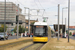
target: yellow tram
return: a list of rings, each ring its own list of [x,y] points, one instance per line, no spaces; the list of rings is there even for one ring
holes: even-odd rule
[[[51,37],[51,29],[47,24],[46,22],[35,22],[33,28],[33,42],[48,42]]]

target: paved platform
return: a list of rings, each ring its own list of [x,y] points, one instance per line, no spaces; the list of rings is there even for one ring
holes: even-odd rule
[[[57,39],[58,38],[53,38],[40,49],[42,50],[75,50],[75,40],[71,39],[70,38],[70,42],[68,44],[68,39],[66,38],[59,38],[59,42]]]

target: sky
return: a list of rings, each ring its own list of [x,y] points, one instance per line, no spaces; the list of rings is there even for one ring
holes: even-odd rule
[[[56,16],[58,14],[58,4],[60,4],[60,16],[59,16],[60,18],[59,18],[60,19],[59,22],[60,24],[62,24],[62,8],[64,8],[64,7],[68,7],[68,0],[6,0],[7,2],[12,2],[15,3],[17,5],[18,4],[20,5],[20,7],[22,9],[22,14],[24,14],[25,13],[25,10],[24,7],[27,7],[31,9],[42,9],[42,10],[41,10],[38,12],[38,16],[34,16],[34,15],[37,15],[37,13],[36,10],[32,10],[32,11],[30,11],[30,13],[31,15],[30,15],[30,19],[36,20],[38,18],[39,21],[43,21],[43,17],[48,17],[47,21],[48,25],[53,25],[53,24],[57,24],[58,16]],[[70,26],[75,26],[75,17],[74,16],[75,16],[75,0],[72,0],[70,1]],[[63,10],[63,23],[65,24],[65,18],[66,18],[66,24],[68,25],[68,9],[65,9]],[[43,9],[45,9],[45,11],[44,14],[43,14]],[[4,2],[5,0],[0,0],[1,1]],[[26,16],[26,19],[28,18],[28,16]],[[26,11],[27,14],[27,11]],[[42,15],[44,15],[42,16]]]

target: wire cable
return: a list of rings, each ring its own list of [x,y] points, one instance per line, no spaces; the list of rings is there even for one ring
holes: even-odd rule
[[[36,5],[38,9],[39,9],[39,8],[36,2],[35,1],[35,0],[34,1],[34,2]]]
[[[24,5],[20,2],[18,1],[20,0],[17,0],[19,3],[20,4],[24,7],[26,5]]]
[[[8,0],[7,0],[7,1],[11,2]]]
[[[39,0],[38,1],[39,3],[42,8],[44,9]]]

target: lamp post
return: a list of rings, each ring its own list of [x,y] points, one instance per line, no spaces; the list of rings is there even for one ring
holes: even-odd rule
[[[69,8],[67,7],[63,8],[62,9],[62,34],[64,34],[63,31],[63,10]]]
[[[5,10],[4,21],[4,41],[5,39],[5,35],[6,25],[5,27],[6,23],[6,0],[5,1]]]
[[[57,40],[59,40],[59,16],[60,10],[59,12],[60,8],[60,4],[58,4],[58,36]]]
[[[25,7],[25,9],[28,9],[28,33],[30,34],[30,9],[29,8]],[[25,10],[26,11],[26,10]],[[26,13],[26,12],[25,12]]]
[[[17,38],[18,40],[19,30],[19,3],[17,8],[18,10],[17,15],[18,19],[17,24]]]
[[[68,43],[69,41],[69,23],[70,11],[70,0],[68,0]]]
[[[66,36],[66,17],[65,19],[65,38]]]

